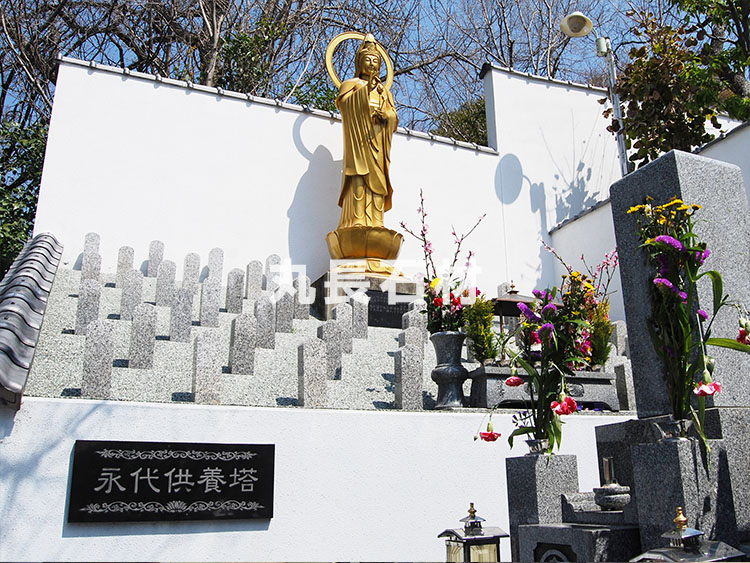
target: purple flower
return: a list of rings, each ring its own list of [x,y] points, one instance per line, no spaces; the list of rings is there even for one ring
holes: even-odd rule
[[[703,320],[707,320],[708,319],[708,315],[704,310],[700,309],[698,309],[697,313],[699,317]]]
[[[545,300],[547,296],[547,292],[544,290],[536,290],[536,289],[532,291],[533,295],[538,299],[543,300]]]
[[[683,291],[679,291],[678,294],[683,303],[686,303],[687,299],[687,294]]]
[[[542,316],[548,317],[549,316],[554,316],[557,312],[557,308],[554,304],[550,303],[548,303],[548,304],[544,306],[541,312]]]
[[[663,276],[668,273],[669,269],[669,261],[666,256],[662,255],[657,255],[658,268],[658,272],[659,276]]]
[[[538,332],[540,336],[545,338],[550,339],[554,330],[554,325],[550,323],[545,323],[539,328]]]
[[[710,250],[706,249],[701,252],[702,251],[697,251],[695,254],[695,258],[698,265],[703,265],[705,261],[710,255]]]
[[[536,321],[537,322],[541,320],[541,317],[535,313],[524,303],[518,303],[518,308],[524,316],[528,319],[532,321]]]
[[[652,281],[657,287],[669,290],[673,293],[677,291],[673,284],[668,279],[662,278],[656,278]]]
[[[655,242],[664,244],[670,246],[679,252],[683,252],[684,248],[683,244],[678,240],[668,235],[660,235],[654,238]]]

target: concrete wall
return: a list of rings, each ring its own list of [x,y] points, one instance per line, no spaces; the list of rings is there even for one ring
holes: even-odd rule
[[[605,254],[613,250],[616,246],[611,207],[608,199],[590,211],[556,228],[551,234],[551,245],[560,256],[573,268],[585,272],[586,268],[580,259],[581,254],[585,257],[586,262],[591,268],[595,268],[603,259]],[[618,267],[609,288],[610,294],[610,318],[614,320],[624,320],[624,309],[620,276]],[[558,277],[566,273],[564,266],[557,260],[556,265]]]
[[[505,456],[525,454],[525,444],[520,441],[511,453],[505,438],[513,429],[509,414],[498,414],[492,419],[503,438],[492,444],[471,439],[484,420],[482,413],[396,413],[154,404],[56,399],[25,398],[20,412],[0,410],[0,561],[444,561],[444,543],[436,534],[447,528],[458,527],[471,501],[488,524],[508,529]],[[66,503],[73,447],[75,439],[276,444],[274,519],[268,520],[95,524],[66,524]],[[562,452],[577,454],[582,491],[599,485],[594,446],[594,426],[626,420],[623,416],[577,414],[566,418]],[[504,560],[509,560],[509,542],[503,539]]]
[[[313,279],[329,268],[324,236],[337,225],[342,153],[340,120],[330,115],[209,88],[189,87],[185,83],[64,59],[60,67],[34,232],[51,231],[65,246],[64,262],[75,263],[87,232],[100,232],[104,270],[114,271],[119,246],[135,247],[137,261],[146,260],[150,240],[165,242],[165,258],[181,263],[187,252],[198,252],[205,263],[211,247],[225,249],[225,271],[275,253],[305,267]],[[475,251],[479,286],[491,294],[498,283],[513,279],[521,293],[557,282],[554,266],[538,244],[553,226],[606,197],[609,185],[619,177],[615,140],[608,132],[597,100],[605,95],[597,89],[537,79],[500,69],[491,69],[484,76],[493,93],[488,99],[488,111],[495,112],[493,135],[500,140],[497,152],[401,129],[394,137],[391,174],[395,190],[392,211],[386,214],[386,225],[397,230],[401,220],[418,231],[419,189],[424,189],[431,234],[439,261],[452,258],[452,225],[459,234],[468,230],[482,213],[488,216],[463,247]],[[422,252],[416,240],[407,238],[401,257],[415,261],[410,270],[420,271]]]
[[[744,182],[747,200],[750,202],[750,122],[746,122],[745,124],[733,127],[725,136],[715,140],[705,146],[700,150],[696,152],[702,156],[712,158],[737,165],[741,168]]]

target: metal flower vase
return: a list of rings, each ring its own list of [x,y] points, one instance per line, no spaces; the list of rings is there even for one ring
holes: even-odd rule
[[[435,409],[446,409],[464,407],[466,402],[463,391],[463,385],[469,376],[469,372],[461,363],[462,347],[466,334],[455,331],[445,331],[432,334],[430,338],[436,353],[437,365],[431,372],[431,378],[438,386],[438,394]]]

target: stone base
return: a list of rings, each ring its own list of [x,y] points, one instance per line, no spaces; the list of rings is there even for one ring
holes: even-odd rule
[[[513,561],[519,561],[519,526],[531,524],[552,524],[562,522],[562,507],[561,494],[578,492],[577,457],[570,455],[529,455],[527,456],[506,458],[506,472],[512,557]]]
[[[693,440],[660,442],[653,423],[668,417],[656,417],[600,426],[595,429],[599,459],[612,457],[617,483],[630,487],[631,502],[625,509],[627,523],[639,523],[642,530],[642,546],[644,550],[663,545],[660,535],[671,527],[676,506],[683,506],[690,525],[703,531],[708,539],[717,539],[736,547],[741,543],[750,541],[750,472],[746,469],[750,464],[750,445],[747,440],[750,408],[713,408],[706,411],[705,430],[712,449],[710,464],[702,451],[696,435]]]
[[[417,294],[416,283],[402,275],[384,275],[365,273],[364,269],[346,268],[328,272],[316,280],[311,284],[315,289],[315,300],[312,306],[319,316],[325,320],[331,319],[333,310],[337,303],[332,301],[337,297],[343,302],[349,301],[347,295],[352,295],[359,290],[364,292],[369,299],[368,310],[368,325],[395,328],[402,328],[402,315],[407,312],[409,303],[421,297]],[[389,304],[389,292],[395,295],[396,304]]]
[[[500,366],[481,366],[472,372],[471,406],[479,408],[491,408],[497,404],[504,406],[518,406],[529,400],[529,396],[526,385],[518,387],[509,387],[504,385],[504,381],[511,375],[510,367]],[[607,408],[613,411],[620,411],[620,405],[614,373],[591,371],[576,372],[576,376],[567,378],[570,393],[581,406],[591,408]],[[519,370],[518,375],[526,380],[525,374]]]
[[[524,525],[519,527],[519,558],[513,560],[528,561],[627,561],[641,553],[637,526],[584,526],[572,524],[550,524],[548,525]]]

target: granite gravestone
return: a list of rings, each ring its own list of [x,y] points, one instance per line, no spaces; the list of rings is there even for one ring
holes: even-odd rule
[[[153,359],[154,351],[157,315],[155,307],[149,303],[142,303],[135,308],[132,321],[129,354],[129,362],[128,367],[138,369],[151,369],[153,366]]]
[[[325,408],[327,404],[327,380],[328,364],[326,354],[326,344],[318,338],[311,337],[306,339],[298,348],[298,405],[310,408]]]
[[[639,418],[672,413],[662,365],[653,347],[646,326],[651,313],[650,290],[655,273],[647,264],[638,235],[635,217],[627,213],[631,207],[645,203],[647,196],[651,196],[655,205],[666,204],[675,196],[690,204],[698,204],[703,207],[695,214],[695,231],[712,252],[702,270],[718,270],[724,278],[724,289],[735,302],[750,303],[750,285],[746,282],[750,269],[750,253],[737,250],[750,248],[750,230],[748,226],[748,206],[740,169],[733,165],[678,151],[672,151],[611,185],[611,204],[619,257],[625,309],[634,381],[636,403]],[[711,353],[717,360],[717,375],[722,384],[722,392],[713,398],[716,406],[747,406],[750,395],[750,355],[713,347]],[[717,317],[712,328],[713,336],[736,337],[736,312],[730,308],[724,308]],[[712,290],[710,280],[704,278],[698,286],[700,307],[708,311],[712,309]]]
[[[122,246],[118,252],[118,260],[116,274],[116,287],[121,288],[124,284],[125,278],[128,272],[133,269],[134,263],[134,248],[127,246]]]
[[[246,265],[246,283],[245,298],[252,298],[262,293],[263,287],[263,265],[259,260],[254,260]]]
[[[84,350],[82,383],[81,388],[82,397],[92,399],[106,400],[110,398],[112,370],[114,351],[114,327],[105,320],[95,320],[88,325]]]
[[[170,341],[181,342],[189,342],[191,337],[192,325],[193,291],[191,287],[183,287],[176,291],[175,297],[170,312]]]
[[[192,391],[195,403],[202,404],[221,404],[221,375],[225,357],[222,353],[222,334],[215,330],[204,330],[197,335],[194,342],[193,372]]]
[[[98,281],[94,280],[85,280],[80,289],[77,306],[75,330],[75,334],[82,335],[86,334],[88,325],[98,318],[100,303],[101,291],[101,287]]]
[[[147,277],[154,278],[158,275],[158,269],[163,259],[164,251],[164,242],[156,240],[150,243],[149,250],[149,255],[147,267]]]
[[[399,348],[395,353],[394,359],[395,367],[395,403],[397,409],[417,411],[423,410],[423,362],[422,353],[419,346],[408,344]]]
[[[132,320],[133,313],[135,309],[142,301],[143,275],[140,270],[131,270],[125,275],[121,293],[120,312],[120,320]]]
[[[194,294],[199,286],[200,272],[200,256],[196,253],[190,253],[186,255],[184,262],[183,269],[182,287],[190,290]]]
[[[228,313],[242,313],[242,303],[244,291],[244,272],[240,269],[234,269],[229,272],[227,281],[226,302],[226,309]]]
[[[237,374],[252,375],[254,372],[254,367],[255,349],[257,345],[257,321],[253,315],[245,314],[240,314],[232,321],[230,343],[229,367],[231,374]]]
[[[159,265],[157,274],[155,296],[155,304],[158,306],[171,306],[174,297],[175,289],[175,282],[176,266],[174,262],[169,260],[163,260]]]

